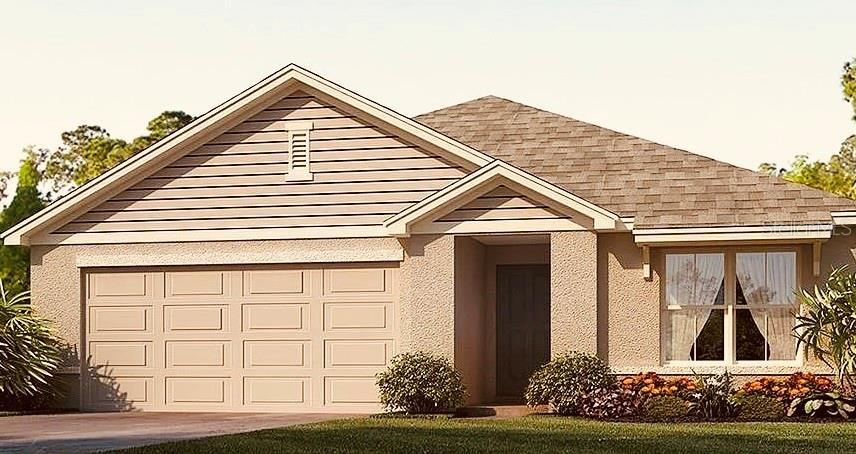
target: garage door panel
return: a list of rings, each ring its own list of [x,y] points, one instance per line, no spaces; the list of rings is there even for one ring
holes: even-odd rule
[[[379,410],[375,374],[388,365],[398,343],[397,264],[329,264],[285,266],[197,267],[87,272],[84,282],[86,324],[85,354],[94,368],[84,370],[90,376],[83,394],[86,409],[102,410],[145,409],[159,411],[306,411],[371,412]]]
[[[341,376],[328,377],[324,379],[325,388],[324,397],[326,405],[358,406],[362,405],[379,403],[378,393],[374,376],[353,377]]]
[[[91,406],[102,409],[126,409],[152,406],[154,402],[154,378],[150,376],[102,376],[93,379],[88,389]]]
[[[244,367],[248,369],[269,367],[311,367],[310,352],[310,341],[300,340],[244,340]]]
[[[324,326],[326,331],[335,332],[351,332],[355,331],[364,332],[372,331],[377,332],[393,331],[393,303],[389,302],[374,303],[370,302],[350,303],[324,303]]]
[[[267,331],[308,332],[310,314],[308,302],[294,303],[242,304],[242,324],[244,332]]]
[[[167,299],[199,299],[200,297],[208,299],[221,299],[230,296],[230,273],[225,271],[189,271],[185,272],[166,272],[166,295]]]
[[[89,343],[89,350],[92,365],[99,367],[103,366],[110,367],[135,367],[144,368],[153,367],[153,343],[144,341],[100,341]]]
[[[325,269],[323,274],[324,278],[324,292],[325,296],[332,295],[337,295],[341,296],[350,295],[356,295],[361,296],[391,293],[392,289],[390,275],[385,268],[344,268],[340,269]]]
[[[228,319],[229,315],[228,306],[224,305],[167,305],[163,307],[164,332],[210,331],[223,332],[228,330]]]
[[[311,377],[244,377],[244,404],[254,406],[260,405],[264,406],[293,407],[303,408],[310,404],[311,388]]]
[[[309,270],[301,269],[295,269],[291,270],[251,270],[243,272],[244,297],[251,297],[267,298],[271,296],[276,296],[280,298],[297,298],[307,296],[311,288],[310,277],[311,274]]]
[[[88,289],[87,294],[88,300],[92,302],[109,301],[113,301],[120,302],[124,300],[129,301],[137,301],[149,299],[153,296],[153,286],[152,277],[149,273],[131,272],[115,272],[113,273],[92,273],[88,275]]]
[[[166,367],[170,368],[189,367],[193,368],[204,367],[223,367],[227,368],[231,367],[231,342],[227,341],[166,341]]]
[[[329,368],[348,367],[359,367],[382,368],[386,366],[389,362],[393,348],[392,340],[364,340],[341,339],[337,340],[325,340],[325,367]]]
[[[231,377],[181,377],[174,376],[165,378],[166,404],[175,404],[211,406],[228,406],[231,402]]]
[[[93,334],[108,334],[112,333],[119,334],[139,334],[152,332],[152,306],[93,306],[89,308],[89,332]]]

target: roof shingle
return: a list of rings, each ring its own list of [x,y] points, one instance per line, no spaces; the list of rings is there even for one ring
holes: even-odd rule
[[[493,96],[487,96],[414,117],[418,121],[478,150],[522,169],[561,187],[576,195],[623,216],[635,216],[635,225],[640,228],[719,226],[744,226],[831,223],[830,210],[856,210],[855,201],[702,156]]]

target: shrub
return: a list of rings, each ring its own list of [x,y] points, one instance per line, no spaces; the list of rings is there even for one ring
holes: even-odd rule
[[[666,395],[658,395],[649,398],[642,402],[641,411],[642,415],[650,419],[661,421],[666,421],[682,419],[687,417],[688,413],[688,406],[687,402],[679,397]]]
[[[743,420],[752,421],[774,421],[782,419],[785,415],[785,406],[782,401],[776,398],[763,395],[747,395],[738,399],[738,418]]]
[[[377,383],[381,402],[388,411],[403,411],[409,414],[427,414],[453,411],[464,403],[466,392],[460,373],[454,368],[446,358],[434,356],[424,352],[400,354],[393,358],[389,367],[386,371],[377,374]]]
[[[579,409],[579,413],[584,416],[601,419],[619,418],[633,416],[637,414],[639,409],[640,400],[631,393],[624,390],[617,386],[612,386],[605,388],[600,388],[585,395],[582,399]]]
[[[698,385],[698,389],[688,394],[690,413],[708,420],[712,420],[731,417],[737,413],[737,406],[732,398],[734,389],[732,376],[727,371],[721,374],[710,376],[697,376],[696,381]]]
[[[736,394],[738,397],[754,395],[772,397],[787,403],[794,399],[810,394],[830,392],[837,389],[833,381],[828,378],[803,372],[798,372],[786,377],[766,377],[750,381],[743,384]]]
[[[856,398],[846,397],[837,392],[826,392],[807,395],[794,399],[789,406],[787,416],[798,416],[802,415],[810,417],[832,416],[847,419],[856,412]]]
[[[61,363],[60,342],[53,336],[48,321],[34,313],[29,301],[29,292],[20,293],[13,296],[8,295],[0,281],[0,404],[9,407],[25,408],[35,406],[42,402],[49,402],[59,393],[55,384],[55,375]]]
[[[693,379],[683,377],[677,378],[664,378],[653,372],[648,372],[625,377],[619,383],[621,388],[626,391],[643,400],[649,397],[661,395],[673,395],[684,397],[690,392],[695,391],[697,386]]]
[[[559,356],[536,370],[530,378],[525,394],[526,403],[531,406],[549,405],[558,413],[564,415],[578,414],[584,396],[601,388],[606,388],[614,384],[609,367],[600,359],[591,355],[574,352],[570,352]]]
[[[832,271],[825,284],[821,287],[815,286],[813,293],[803,289],[798,291],[797,296],[802,308],[797,315],[797,322],[793,330],[799,344],[805,345],[807,354],[811,353],[833,369],[842,388],[848,392],[856,392],[856,338],[853,334],[856,330],[856,274],[852,274],[846,265]]]

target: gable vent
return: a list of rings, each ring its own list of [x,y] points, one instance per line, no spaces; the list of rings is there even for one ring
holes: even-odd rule
[[[289,154],[288,174],[285,179],[288,181],[311,181],[313,178],[310,168],[310,132],[313,126],[312,122],[287,122],[286,127],[288,132]]]

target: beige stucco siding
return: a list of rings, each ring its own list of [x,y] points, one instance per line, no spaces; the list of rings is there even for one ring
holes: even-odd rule
[[[660,322],[659,273],[655,272],[650,282],[644,279],[642,269],[642,256],[640,248],[635,244],[631,233],[599,234],[598,242],[598,354],[611,365],[617,367],[637,366],[641,368],[651,368],[659,365],[660,355]]]
[[[403,350],[421,350],[444,356],[454,361],[455,353],[455,240],[453,236],[415,235],[403,240],[405,247],[405,255],[401,270],[401,278],[404,283],[401,295],[401,341]]]
[[[461,373],[465,382],[468,386],[469,402],[474,403],[483,402],[486,394],[484,375],[492,363],[487,354],[487,345],[488,333],[486,321],[485,290],[485,246],[469,237],[456,237],[455,242],[455,281],[454,322],[455,366]]]
[[[379,226],[387,218],[464,175],[465,171],[460,166],[412,144],[393,132],[376,126],[349,113],[347,109],[303,92],[295,92],[108,200],[53,231],[58,234],[125,232],[196,231],[213,229],[263,229]],[[314,125],[310,135],[310,164],[313,181],[285,181],[288,170],[288,121],[312,121]]]
[[[598,275],[597,236],[594,232],[582,231],[580,232],[553,232],[550,238],[551,289],[551,352],[553,356],[572,350],[593,354],[597,352],[597,283]]]

